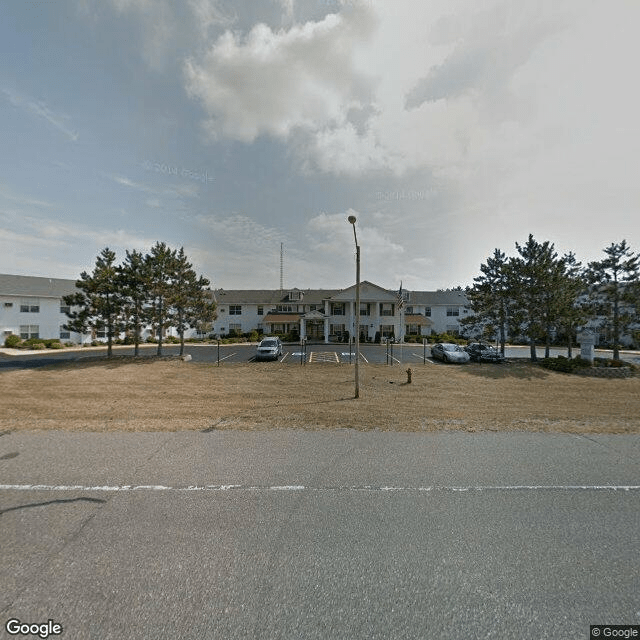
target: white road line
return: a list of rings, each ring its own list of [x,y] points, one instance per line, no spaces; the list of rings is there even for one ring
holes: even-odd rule
[[[222,358],[220,358],[220,361],[226,360],[227,359],[235,355],[236,355],[237,352],[233,352],[235,353],[229,354],[229,355]]]
[[[313,487],[301,485],[281,485],[271,486],[231,484],[171,486],[161,485],[81,485],[29,484],[0,484],[0,491],[58,491],[62,492],[79,491],[114,492],[142,492],[231,491],[296,491],[319,492],[442,492],[492,492],[563,491],[567,492],[588,491],[640,491],[640,485],[493,485],[445,486],[335,486]]]
[[[361,359],[365,361],[365,363],[367,363],[368,365],[369,362],[365,356],[361,353],[360,354]]]
[[[289,352],[286,352],[285,354],[280,361],[282,364],[289,354]]]

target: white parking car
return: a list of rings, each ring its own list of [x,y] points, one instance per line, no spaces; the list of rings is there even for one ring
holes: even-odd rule
[[[279,338],[275,337],[266,337],[259,344],[256,351],[256,360],[276,360],[281,356],[283,351],[282,344]]]
[[[442,360],[443,362],[458,363],[465,363],[469,362],[470,358],[469,354],[464,349],[458,345],[450,343],[436,343],[431,348],[431,354],[433,358]]]

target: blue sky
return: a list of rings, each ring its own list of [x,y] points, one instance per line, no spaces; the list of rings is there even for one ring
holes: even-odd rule
[[[0,272],[70,278],[91,267],[99,251],[108,245],[123,259],[125,249],[148,250],[157,240],[185,249],[198,271],[222,288],[278,288],[280,276],[280,245],[284,245],[284,286],[340,288],[354,283],[354,238],[346,217],[356,214],[363,278],[389,288],[432,289],[469,284],[496,246],[509,254],[532,233],[538,240],[552,240],[560,252],[574,251],[582,262],[601,258],[602,248],[625,237],[635,251],[640,249],[640,140],[637,26],[640,22],[640,4],[634,0],[271,0],[59,0],[52,2],[5,1],[0,8]]]

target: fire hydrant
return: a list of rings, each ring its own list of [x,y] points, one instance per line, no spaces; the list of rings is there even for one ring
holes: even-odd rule
[[[406,370],[407,376],[407,384],[410,384],[412,381],[412,370],[410,367]]]

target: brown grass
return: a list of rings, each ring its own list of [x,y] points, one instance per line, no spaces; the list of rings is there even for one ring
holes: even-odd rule
[[[607,380],[578,377],[544,370],[528,362],[501,365],[413,366],[413,384],[407,384],[406,366],[361,365],[360,399],[354,399],[354,368],[348,365],[316,364],[304,366],[273,363],[214,366],[194,362],[118,359],[111,362],[93,362],[0,373],[0,430],[59,429],[90,431],[162,431],[218,429],[257,429],[290,428],[317,429],[352,428],[362,430],[426,431],[448,430],[518,430],[587,433],[640,433],[640,378]]]

